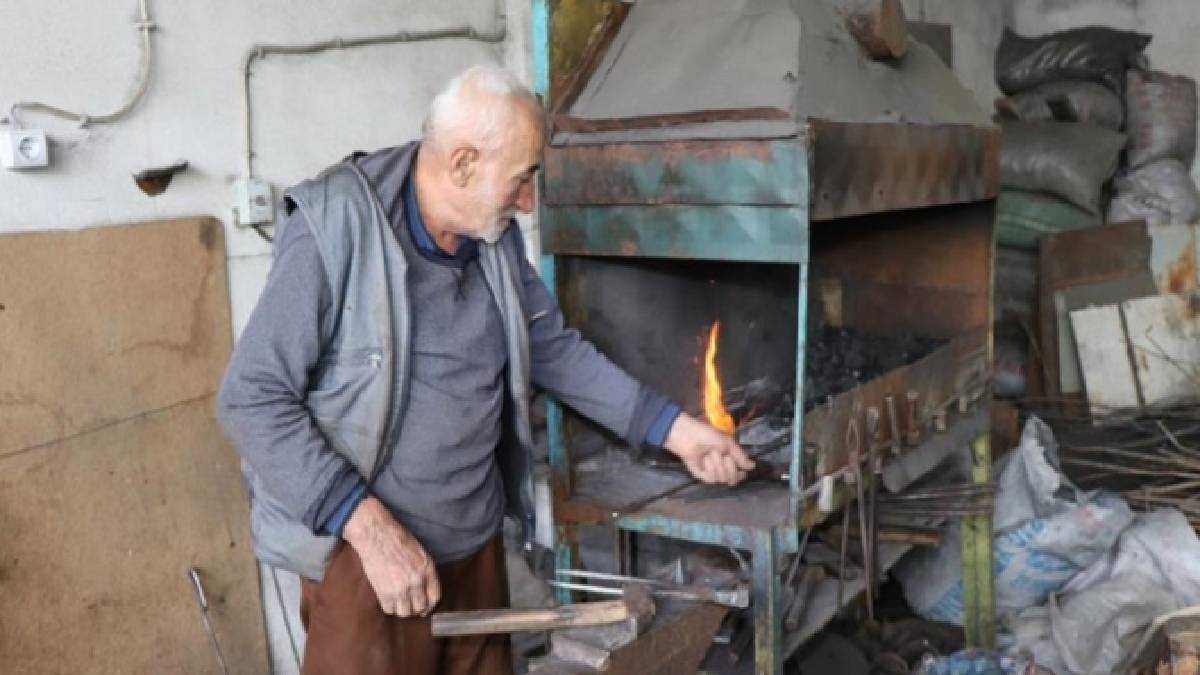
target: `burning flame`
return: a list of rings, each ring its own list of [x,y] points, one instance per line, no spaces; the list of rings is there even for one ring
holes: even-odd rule
[[[725,433],[733,433],[735,426],[733,419],[726,409],[723,403],[723,388],[716,368],[715,361],[719,329],[719,321],[715,321],[710,328],[704,360],[704,377],[702,385],[702,397],[705,417],[713,427]]]

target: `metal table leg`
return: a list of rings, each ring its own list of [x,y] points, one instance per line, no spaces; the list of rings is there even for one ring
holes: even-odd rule
[[[960,522],[961,539],[965,637],[967,646],[990,648],[995,647],[995,614],[994,597],[992,517],[988,515],[963,517]],[[991,452],[990,437],[985,434],[975,439],[971,447],[972,459],[972,478],[975,483],[990,482]]]
[[[782,623],[780,596],[780,577],[778,549],[774,529],[755,532],[752,553],[752,604],[754,616],[755,646],[755,675],[781,675],[783,671],[782,642]]]

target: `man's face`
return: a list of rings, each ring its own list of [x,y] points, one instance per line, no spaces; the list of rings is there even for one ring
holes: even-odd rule
[[[474,182],[474,197],[469,211],[465,234],[492,243],[497,242],[516,213],[531,213],[534,205],[534,180],[541,161],[544,143],[539,124],[528,114],[520,114],[500,148],[489,155],[481,157],[479,179]]]

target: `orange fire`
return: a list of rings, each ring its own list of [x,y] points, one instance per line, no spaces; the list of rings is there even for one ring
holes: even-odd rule
[[[723,388],[716,368],[715,361],[719,329],[719,322],[714,322],[710,328],[704,360],[704,377],[702,385],[702,395],[705,417],[713,427],[725,433],[733,433],[735,426],[733,419],[726,409],[723,403]]]

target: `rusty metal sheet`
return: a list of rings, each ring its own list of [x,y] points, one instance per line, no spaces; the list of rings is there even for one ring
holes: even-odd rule
[[[821,289],[822,310],[837,323],[885,334],[907,332],[938,337],[952,337],[990,325],[992,313],[993,221],[993,201],[970,204],[856,217],[839,223],[838,227],[813,227],[811,244],[814,287]]]
[[[807,484],[849,465],[850,446],[858,444],[864,458],[869,441],[887,457],[892,438],[888,396],[893,398],[903,454],[937,434],[939,428],[949,428],[961,417],[987,403],[987,388],[989,364],[987,331],[958,337],[919,361],[892,371],[833,398],[828,404],[816,408],[806,414],[804,430]],[[880,416],[879,432],[873,440],[868,438],[866,421],[869,408],[878,409]],[[938,421],[938,411],[943,411],[946,419]],[[960,408],[960,400],[966,403],[967,413]]]
[[[553,207],[544,209],[542,227],[544,251],[558,255],[629,256],[762,262],[803,262],[807,260],[807,228],[804,209],[795,207],[711,206],[672,206],[655,207],[623,206],[601,207]]]
[[[967,125],[927,125],[886,123],[855,124],[810,120],[810,135],[813,148],[811,221],[823,221],[864,214],[994,199],[999,193],[998,166],[1000,132],[998,128]]]
[[[769,206],[801,206],[807,202],[808,159],[806,146],[798,139],[782,140],[705,140],[554,147],[547,150],[544,165],[545,189],[543,200],[548,206],[579,205],[735,204]]]
[[[585,118],[564,114],[554,115],[551,120],[552,133],[557,132],[579,133],[583,134],[638,129],[654,129],[720,122],[732,122],[774,120],[791,120],[794,116],[789,112],[778,107],[762,106],[761,107],[699,110],[676,113],[645,115],[615,118]]]

